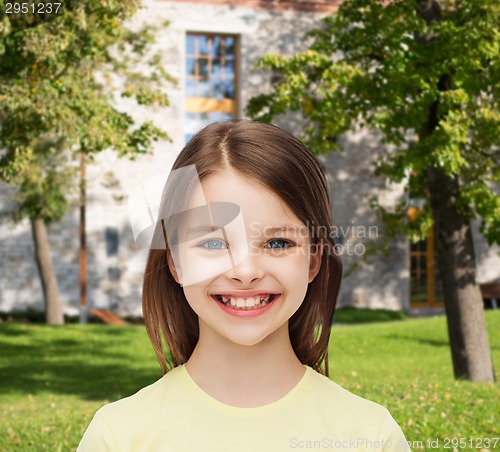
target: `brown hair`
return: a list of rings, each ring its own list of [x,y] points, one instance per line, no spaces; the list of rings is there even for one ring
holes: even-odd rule
[[[296,137],[274,125],[246,120],[213,123],[198,132],[185,146],[177,158],[172,170],[195,164],[200,181],[217,172],[229,168],[262,184],[278,195],[281,199],[309,229],[311,235],[322,248],[321,266],[318,274],[308,287],[304,301],[289,321],[289,332],[292,346],[296,355],[301,362],[328,376],[328,345],[331,326],[342,275],[342,263],[336,252],[335,238],[331,236],[332,223],[327,181],[323,167],[311,151]],[[185,363],[191,355],[199,338],[198,319],[185,298],[182,287],[177,283],[169,270],[166,249],[150,249],[146,266],[143,288],[143,312],[146,328],[164,374],[170,368]],[[165,353],[162,336],[171,354],[170,360]]]

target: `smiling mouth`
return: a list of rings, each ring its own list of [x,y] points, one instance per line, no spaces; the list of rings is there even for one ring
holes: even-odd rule
[[[222,295],[211,295],[215,300],[226,306],[236,310],[253,310],[265,307],[274,301],[280,294],[261,294],[253,297],[233,297]]]

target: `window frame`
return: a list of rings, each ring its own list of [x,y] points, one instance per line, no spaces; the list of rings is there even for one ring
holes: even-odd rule
[[[419,243],[424,242],[425,244],[425,252],[416,251],[412,251],[411,246],[411,241],[409,244],[409,255],[408,259],[409,279],[409,284],[408,288],[409,294],[409,303],[411,308],[435,308],[444,306],[444,299],[437,297],[436,282],[440,277],[436,272],[435,261],[434,224],[430,229],[428,236]],[[414,294],[412,290],[412,257],[416,257],[418,263],[422,255],[424,255],[426,259],[425,274],[426,272],[426,301],[413,301],[412,297]],[[416,214],[418,215],[418,208],[413,208],[417,210]],[[417,277],[420,277],[418,270]],[[421,269],[418,264],[418,269]]]
[[[188,97],[185,88],[187,82],[188,76],[186,69],[185,69],[184,102],[184,113],[207,113],[216,112],[220,113],[231,114],[236,118],[240,116],[241,95],[240,92],[240,60],[241,36],[237,34],[220,32],[221,33],[213,32],[186,31],[184,41],[185,45],[188,36],[199,36],[212,38],[217,37],[229,37],[234,39],[234,99],[225,98],[220,99],[201,97]],[[188,55],[186,47],[184,55],[184,69],[186,65],[188,57],[193,57],[195,58],[199,55]]]

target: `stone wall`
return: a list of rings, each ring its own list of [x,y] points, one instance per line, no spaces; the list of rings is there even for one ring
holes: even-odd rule
[[[374,156],[383,149],[378,135],[364,131],[344,135],[340,141],[343,152],[332,153],[322,159],[331,179],[331,195],[333,210],[333,219],[339,233],[338,241],[342,246],[342,258],[346,272],[354,265],[359,265],[356,269],[344,278],[339,302],[339,306],[348,306],[406,310],[409,306],[409,298],[408,241],[403,238],[393,241],[388,256],[374,255],[370,257],[367,263],[363,263],[362,258],[371,240],[380,241],[383,233],[382,226],[369,206],[369,198],[376,196],[383,207],[389,207],[401,201],[404,194],[402,185],[386,185],[384,181],[373,177]]]
[[[169,18],[172,23],[159,34],[157,46],[164,52],[167,72],[179,79],[179,86],[169,88],[170,107],[160,111],[144,110],[123,99],[120,105],[138,119],[150,118],[166,130],[173,142],[156,143],[153,154],[138,158],[135,162],[119,159],[111,152],[104,152],[87,165],[87,194],[88,298],[91,307],[111,308],[121,315],[141,315],[141,287],[147,251],[135,245],[129,219],[127,201],[128,193],[143,182],[159,176],[166,178],[174,160],[184,144],[184,104],[183,81],[185,32],[207,32],[239,34],[241,42],[240,75],[241,98],[240,117],[248,98],[270,88],[270,76],[253,68],[253,64],[270,51],[290,55],[307,47],[302,35],[319,21],[321,14],[286,11],[272,11],[232,6],[149,1],[131,26],[136,26],[146,21],[157,23]],[[364,236],[381,234],[380,226],[368,205],[369,197],[375,195],[387,206],[399,201],[404,194],[401,186],[389,186],[371,176],[373,155],[380,147],[377,136],[361,132],[342,137],[343,153],[330,154],[321,158],[330,175],[334,218],[345,252],[342,256],[346,269],[361,259],[360,255],[367,240]],[[401,239],[394,241],[388,258],[375,256],[370,263],[344,279],[339,304],[375,308],[408,309],[408,241]],[[30,307],[40,310],[43,306],[40,284],[33,256],[33,246],[29,224],[26,220],[16,225],[3,217],[0,227],[0,311],[23,310]],[[77,315],[79,302],[78,227],[78,211],[76,206],[61,223],[51,226],[48,233],[65,311]],[[477,238],[481,275],[498,276],[498,258]],[[0,189],[1,204],[4,212],[9,210],[11,191],[3,185]],[[290,115],[277,123],[289,130],[293,130],[297,119]]]

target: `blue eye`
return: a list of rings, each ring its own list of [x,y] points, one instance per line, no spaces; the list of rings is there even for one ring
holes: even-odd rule
[[[296,244],[288,240],[278,239],[273,239],[266,243],[265,248],[278,249],[279,249],[287,248],[292,247]]]
[[[214,239],[210,239],[202,242],[197,245],[199,247],[210,250],[217,250],[228,249],[224,241]]]

